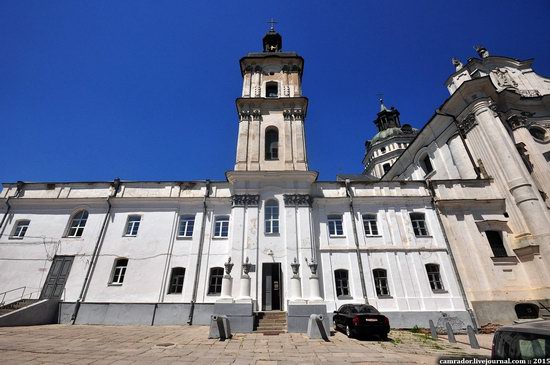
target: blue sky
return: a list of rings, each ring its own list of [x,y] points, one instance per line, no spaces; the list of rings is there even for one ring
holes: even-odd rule
[[[365,141],[376,132],[372,122],[378,109],[377,93],[383,93],[388,106],[393,105],[399,109],[402,122],[421,127],[448,95],[443,83],[452,72],[451,57],[459,57],[463,62],[475,55],[474,44],[484,44],[492,55],[503,55],[521,59],[535,58],[534,68],[539,74],[550,76],[550,28],[547,21],[550,5],[548,1],[284,1],[54,1],[3,1],[0,6],[0,181],[90,181],[111,180],[116,177],[129,180],[224,180],[224,172],[234,167],[238,123],[234,102],[242,90],[238,60],[248,52],[261,50],[261,38],[269,26],[265,23],[272,17],[277,19],[285,50],[296,51],[305,58],[303,91],[310,101],[306,125],[307,144],[310,168],[320,172],[320,180],[333,180],[338,173],[360,173]]]

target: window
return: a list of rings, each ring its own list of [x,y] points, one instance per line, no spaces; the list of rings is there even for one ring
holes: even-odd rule
[[[390,169],[391,168],[391,164],[389,163],[385,163],[384,165],[383,163],[383,167],[384,173],[387,173]]]
[[[182,293],[183,286],[185,274],[185,268],[177,267],[173,268],[172,267],[170,282],[169,291],[168,289],[168,294],[178,294]]]
[[[265,234],[275,234],[279,233],[279,206],[277,200],[269,200],[265,206]]]
[[[178,233],[178,237],[192,237],[193,233],[195,218],[194,216],[180,216]]]
[[[363,223],[366,236],[378,236],[379,234],[377,224],[377,215],[375,214],[364,214],[363,217]]]
[[[116,259],[115,262],[112,278],[110,284],[118,285],[122,285],[127,267],[128,263],[128,259]]]
[[[431,163],[430,157],[427,153],[421,160],[420,163],[421,167],[424,171],[425,175],[427,175],[433,171],[434,171],[434,169]]]
[[[214,237],[219,238],[224,238],[228,237],[229,225],[229,217],[227,216],[219,216],[221,217],[216,217],[215,222],[215,226]]]
[[[415,236],[420,237],[424,236],[428,236],[428,231],[426,226],[425,215],[422,213],[411,213],[410,216]]]
[[[377,296],[388,296],[390,295],[387,277],[387,271],[384,269],[374,269],[373,274],[375,285]]]
[[[278,160],[278,129],[273,127],[269,127],[271,128],[266,129],[265,136],[265,160]]]
[[[330,236],[343,236],[343,231],[342,216],[340,215],[333,215],[328,217],[328,221],[329,231]]]
[[[504,245],[502,237],[502,233],[498,231],[494,231],[488,230],[490,231],[485,231],[486,236],[489,243],[492,251],[494,255],[494,257],[506,257],[508,256],[505,248]]]
[[[530,133],[535,139],[542,141],[544,141],[546,137],[546,132],[544,129],[537,127],[532,127],[528,129]]]
[[[88,212],[85,210],[81,210],[74,215],[71,221],[71,222],[67,235],[67,237],[81,237],[83,233],[88,217]]]
[[[336,292],[337,297],[345,296],[349,296],[349,287],[348,274],[348,270],[343,269],[339,269],[334,272],[335,276]]]
[[[278,83],[276,82],[267,82],[266,85],[266,97],[278,97]]]
[[[386,147],[382,147],[380,150],[381,154],[387,153],[386,152]]]
[[[439,265],[435,264],[427,264],[425,265],[431,289],[434,291],[444,291],[444,287],[441,278],[440,272]]]
[[[209,284],[208,295],[217,295],[221,294],[221,289],[224,270],[220,267],[215,267],[210,269],[210,279]]]
[[[19,220],[21,221],[17,221],[15,228],[10,238],[23,238],[25,235],[28,229],[30,222],[30,220]]]
[[[125,236],[129,236],[133,237],[137,236],[138,230],[140,225],[141,217],[140,215],[129,215],[128,218],[125,234]]]

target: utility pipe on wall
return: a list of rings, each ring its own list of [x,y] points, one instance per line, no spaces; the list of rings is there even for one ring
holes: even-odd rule
[[[1,229],[0,233],[0,237],[3,235],[5,228],[4,224],[11,210],[11,206],[9,202],[9,201],[12,197],[12,196],[8,196],[5,203],[7,207],[7,209],[0,223],[0,227]],[[13,197],[18,198],[21,191],[22,191],[24,183],[22,181],[18,181],[17,183],[15,195]]]

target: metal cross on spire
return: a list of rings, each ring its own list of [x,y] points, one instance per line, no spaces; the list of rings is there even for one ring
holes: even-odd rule
[[[270,31],[274,31],[275,30],[274,25],[275,24],[279,23],[277,22],[272,18],[271,19],[269,22],[266,23],[270,24]]]

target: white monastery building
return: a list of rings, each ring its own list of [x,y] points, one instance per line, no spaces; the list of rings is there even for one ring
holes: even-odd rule
[[[479,58],[469,59],[467,65],[453,59],[457,71],[445,82],[451,95],[420,131],[400,122],[399,112],[382,104],[375,121],[379,131],[366,145],[363,175],[340,175],[336,181],[319,182],[315,171],[309,170],[305,134],[308,99],[302,95],[302,73],[304,61],[297,53],[282,51],[282,38],[272,27],[263,38],[263,51],[250,53],[239,61],[243,82],[242,95],[236,100],[239,127],[235,167],[226,174],[227,181],[129,181],[60,183],[6,182],[0,195],[0,303],[22,303],[31,305],[0,316],[0,326],[49,322],[89,324],[208,324],[212,314],[227,314],[236,331],[253,332],[258,313],[285,312],[289,332],[304,332],[310,313],[327,314],[347,303],[371,303],[390,319],[392,327],[426,327],[431,319],[438,325],[448,322],[457,327],[511,322],[518,319],[550,314],[550,196],[550,81],[531,70],[532,61],[490,56],[486,48],[478,47]]]

